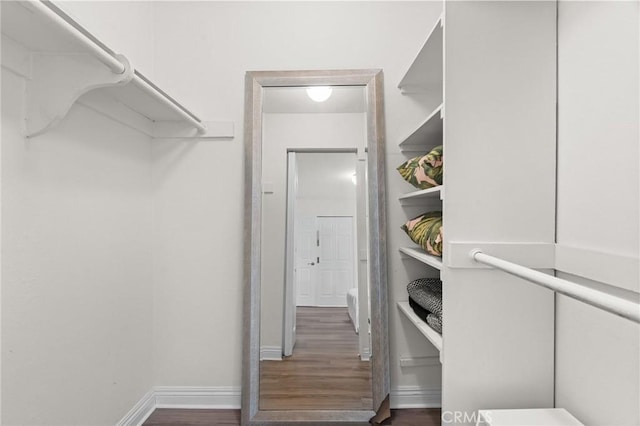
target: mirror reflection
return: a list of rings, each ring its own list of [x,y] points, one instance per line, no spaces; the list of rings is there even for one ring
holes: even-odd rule
[[[366,94],[364,86],[336,86],[332,87],[269,87],[263,89],[262,123],[262,215],[259,409],[264,410],[373,410],[372,388],[368,268],[366,147],[367,143]]]

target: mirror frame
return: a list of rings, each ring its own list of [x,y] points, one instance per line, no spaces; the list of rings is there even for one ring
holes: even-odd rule
[[[380,69],[361,70],[297,71],[248,71],[245,77],[245,124],[244,131],[245,151],[244,166],[245,170],[244,269],[242,406],[241,419],[242,425],[291,424],[303,422],[317,424],[369,424],[369,420],[376,415],[376,409],[388,404],[390,384],[389,371],[386,223],[384,137],[383,75]],[[261,270],[262,186],[262,115],[263,87],[295,87],[315,86],[364,86],[367,94],[367,153],[369,228],[369,254],[368,265],[370,281],[372,390],[373,404],[372,410],[281,410],[268,411],[259,409],[260,299]]]

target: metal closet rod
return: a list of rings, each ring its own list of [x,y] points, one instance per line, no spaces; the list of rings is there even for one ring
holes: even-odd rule
[[[479,249],[474,249],[468,254],[472,259],[480,263],[490,266],[554,291],[598,308],[640,324],[640,304],[620,297],[615,296],[566,280],[549,275],[543,273],[496,257],[485,254]]]
[[[114,52],[77,22],[49,0],[28,0],[27,3],[34,12],[39,14],[56,26],[60,30],[81,44],[115,73],[122,74],[126,71],[126,65],[119,60]],[[138,72],[134,71],[133,83],[145,91],[154,98],[172,109],[198,130],[199,134],[206,133],[206,126],[201,120]]]

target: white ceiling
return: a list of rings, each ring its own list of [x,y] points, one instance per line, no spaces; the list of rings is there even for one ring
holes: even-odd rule
[[[324,102],[315,102],[308,97],[306,91],[306,87],[272,87],[264,88],[263,107],[263,113],[361,113],[366,112],[366,98],[364,86],[333,86],[333,91],[330,97]]]

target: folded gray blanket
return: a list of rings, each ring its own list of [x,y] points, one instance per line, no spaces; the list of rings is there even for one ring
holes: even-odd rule
[[[436,278],[421,278],[411,282],[407,286],[407,290],[411,298],[423,308],[431,313],[441,320],[442,316],[442,281]]]
[[[427,318],[427,324],[433,329],[439,333],[442,334],[442,318],[434,314],[428,314],[426,320]]]

